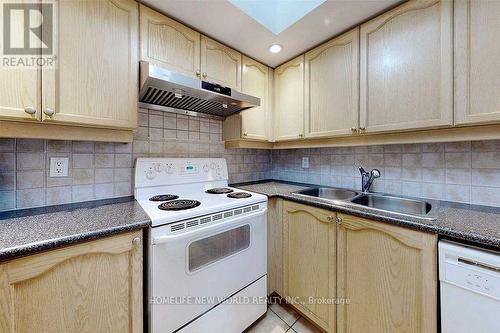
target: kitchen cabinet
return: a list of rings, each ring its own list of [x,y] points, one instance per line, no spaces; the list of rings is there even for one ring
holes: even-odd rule
[[[337,293],[339,298],[346,297],[351,301],[348,305],[337,307],[338,332],[436,332],[437,326],[437,268],[436,255],[437,235],[430,234],[397,226],[381,223],[343,214],[338,214],[337,267]]]
[[[242,69],[242,92],[256,97],[260,98],[260,106],[251,108],[226,118],[223,123],[223,135],[224,140],[244,139],[266,141],[270,140],[272,136],[271,121],[272,93],[271,89],[273,70],[262,64],[250,58],[243,56]]]
[[[147,61],[161,67],[193,77],[200,77],[201,73],[200,66],[200,34],[193,30],[143,5],[140,5],[140,40],[141,60]]]
[[[274,133],[274,139],[277,141],[299,139],[304,138],[304,55],[302,55],[282,65],[275,69],[274,83],[275,105],[273,118],[275,122]]]
[[[269,101],[268,97],[269,73],[267,66],[261,64],[245,56],[243,57],[242,78],[242,92],[256,97],[260,98],[261,104],[260,106],[249,109],[241,113],[242,121],[242,132],[243,138],[266,140],[268,139],[268,131],[266,119],[268,119],[268,107]]]
[[[131,0],[103,0],[81,1],[56,1],[58,17],[56,21],[58,25],[58,69],[44,69],[42,88],[43,95],[42,102],[43,113],[42,118],[43,122],[73,124],[83,126],[133,129],[137,127],[138,73],[138,4]]]
[[[142,276],[142,230],[128,233],[50,251],[6,262],[0,265],[0,332],[143,332]]]
[[[335,213],[321,209],[291,202],[284,201],[283,208],[283,284],[284,296],[294,300],[294,306],[317,325],[328,332],[335,332],[336,326],[336,306],[327,304],[328,301],[333,301],[336,296],[336,234]]]
[[[500,1],[482,1],[456,0],[454,13],[455,33],[455,123],[461,125],[500,122],[500,45],[497,40],[500,33]]]
[[[137,126],[138,58],[138,4],[131,0],[100,0],[82,1],[54,1],[54,47],[57,61],[53,67],[45,66],[38,69],[1,69],[0,82],[0,113],[1,137],[15,137],[66,140],[85,140],[115,142],[132,142],[133,131]]]
[[[283,220],[282,216],[283,208],[283,200],[278,198],[270,198],[268,201],[268,277],[268,295],[274,292],[278,293],[279,295],[283,295]]]
[[[41,100],[40,94],[41,92],[41,71],[32,69],[22,69],[0,68],[0,120],[31,121],[35,122],[40,120]]]
[[[358,127],[359,105],[358,101],[359,97],[358,73],[359,59],[359,29],[356,28],[310,51],[305,54],[305,133],[305,137],[323,137],[356,134]]]
[[[387,12],[360,26],[360,132],[376,132],[450,126],[453,120],[452,98],[453,94],[452,27],[452,1],[444,0],[412,0]]]
[[[241,90],[241,79],[242,57],[240,53],[205,36],[201,36],[201,63],[202,79],[214,83],[233,88],[237,90]]]

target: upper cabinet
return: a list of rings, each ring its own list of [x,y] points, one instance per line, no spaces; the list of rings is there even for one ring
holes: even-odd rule
[[[462,124],[500,122],[500,45],[499,41],[500,31],[500,1],[483,1],[455,0],[455,7],[455,123]]]
[[[187,27],[141,4],[140,9],[140,48],[141,52],[140,59],[179,73],[236,89],[241,91],[242,69],[242,55],[238,52]]]
[[[268,131],[267,124],[269,99],[268,101],[269,72],[268,67],[257,62],[245,56],[243,57],[242,78],[242,92],[256,97],[260,98],[261,105],[241,112],[242,122],[242,134],[243,138],[262,140],[268,139]]]
[[[302,55],[282,65],[275,69],[274,84],[275,107],[274,108],[274,136],[276,141],[304,138],[304,56]]]
[[[242,57],[240,53],[232,49],[205,36],[201,36],[201,68],[203,81],[204,80],[240,90],[241,90],[241,71]]]
[[[356,134],[358,126],[359,104],[358,66],[359,56],[359,29],[355,28],[349,32],[324,44],[305,54],[305,137],[320,137],[351,134]]]
[[[120,128],[133,129],[137,127],[138,71],[138,4],[131,0],[98,0],[80,1],[72,0],[70,1],[57,1],[58,25],[58,69],[48,69],[43,71],[42,105],[43,121],[48,122],[111,128]]]
[[[18,69],[2,68],[0,71],[0,120],[39,121],[41,113],[41,71],[30,69]]]
[[[223,123],[223,140],[236,140],[243,139],[255,141],[268,141],[272,139],[272,111],[272,86],[273,70],[262,64],[248,57],[242,56],[242,81],[241,92],[260,98],[260,106],[250,108],[226,118]]]
[[[132,130],[137,127],[138,63],[138,23],[139,15],[137,2],[130,0],[65,0],[54,2],[54,21],[53,34],[55,63],[45,62],[40,68],[26,69],[20,68],[0,69],[0,137],[12,137],[68,140],[84,140],[118,142],[131,142],[133,137]],[[23,32],[14,30],[11,34],[20,34]],[[51,33],[43,30],[44,35]]]
[[[452,103],[453,88],[452,81],[452,1],[423,0],[421,1],[410,1],[362,25],[360,31],[360,132],[372,132],[426,128],[452,125],[453,114]],[[500,48],[496,45],[497,53]]]
[[[201,72],[200,67],[200,34],[197,32],[159,13],[141,5],[140,8],[140,20],[141,60],[148,61],[156,65],[193,77],[199,77]]]

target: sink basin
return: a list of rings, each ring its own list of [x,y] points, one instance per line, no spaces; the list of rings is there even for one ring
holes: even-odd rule
[[[293,192],[296,194],[315,197],[327,200],[342,201],[351,199],[357,196],[359,193],[351,190],[323,187],[318,188],[314,188]]]
[[[353,203],[376,209],[393,213],[397,213],[412,216],[428,218],[432,218],[434,214],[433,205],[426,201],[395,197],[386,195],[368,194],[362,194],[350,200]]]

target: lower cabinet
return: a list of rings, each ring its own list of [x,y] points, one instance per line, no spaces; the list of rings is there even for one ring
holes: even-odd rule
[[[283,201],[283,292],[279,295],[287,297],[287,301],[319,327],[328,332],[437,332],[437,235],[334,212],[306,205]]]
[[[347,298],[351,301],[346,306],[337,306],[337,332],[437,332],[437,239],[436,235],[338,213],[337,250],[337,294],[339,298]]]
[[[321,328],[329,332],[334,332],[336,319],[335,307],[324,302],[336,298],[336,226],[333,212],[290,202],[285,202],[283,206],[283,283],[284,295],[301,312]]]
[[[0,265],[0,332],[143,332],[142,243],[142,230],[128,233],[67,247],[6,262]]]
[[[267,284],[268,296],[274,292],[278,293],[279,295],[283,295],[283,282],[282,278],[283,274],[283,221],[282,216],[283,204],[283,200],[278,198],[270,198],[268,201],[268,229],[267,227],[268,235],[268,282]]]

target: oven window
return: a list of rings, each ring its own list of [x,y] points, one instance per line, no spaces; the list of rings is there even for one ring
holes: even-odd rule
[[[195,271],[203,267],[239,252],[249,247],[250,243],[250,225],[246,225],[230,230],[198,240],[190,244],[188,250],[189,256],[188,261],[189,271]]]

